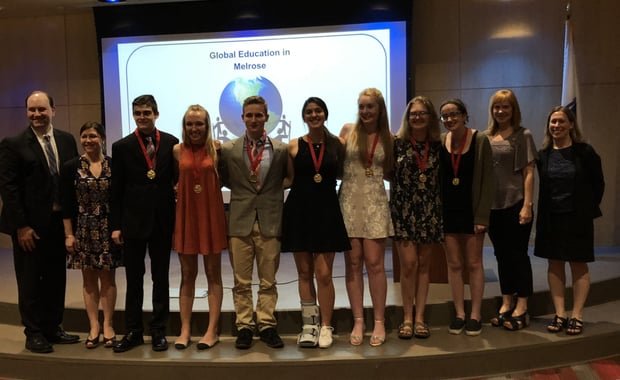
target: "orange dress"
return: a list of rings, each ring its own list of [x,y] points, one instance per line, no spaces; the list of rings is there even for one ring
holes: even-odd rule
[[[179,253],[188,254],[204,254],[219,253],[227,247],[226,223],[223,199],[220,185],[212,157],[206,155],[205,151],[194,152],[182,144],[179,165],[179,180],[177,190],[177,197],[174,242],[174,247]]]

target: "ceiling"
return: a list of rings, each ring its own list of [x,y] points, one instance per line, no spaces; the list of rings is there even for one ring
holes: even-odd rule
[[[189,0],[126,0],[121,3],[106,4],[102,3],[97,0],[0,0],[0,18],[13,17],[21,17],[36,16],[53,15],[67,13],[73,13],[90,9],[90,8],[103,6],[108,7],[114,6],[133,5],[155,3],[167,3],[180,2]]]

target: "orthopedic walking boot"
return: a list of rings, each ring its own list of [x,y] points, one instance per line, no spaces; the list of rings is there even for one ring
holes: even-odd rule
[[[302,319],[302,330],[298,337],[297,343],[301,347],[312,348],[317,347],[318,343],[320,330],[319,321],[319,307],[314,303],[302,303],[301,305]]]

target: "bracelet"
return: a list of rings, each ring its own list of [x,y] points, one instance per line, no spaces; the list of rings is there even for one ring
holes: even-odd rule
[[[65,238],[69,238],[70,237],[74,238],[74,235],[65,235]]]

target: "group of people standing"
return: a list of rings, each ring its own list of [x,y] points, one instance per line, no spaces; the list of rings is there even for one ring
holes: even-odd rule
[[[169,266],[171,249],[177,250],[181,268],[179,300],[181,328],[173,346],[185,350],[191,343],[191,320],[200,255],[208,283],[209,322],[196,347],[202,351],[219,343],[218,327],[223,295],[220,252],[228,249],[234,276],[233,296],[238,350],[251,348],[255,334],[271,348],[283,347],[275,314],[278,295],[276,277],[282,252],[292,252],[297,266],[302,326],[297,342],[301,347],[331,347],[335,293],[332,273],[336,252],[344,252],[347,291],[353,320],[349,343],[355,346],[364,343],[364,267],[374,311],[370,346],[380,346],[386,341],[385,314],[387,283],[384,260],[388,238],[394,239],[401,267],[403,320],[398,329],[398,338],[429,338],[430,329],[424,318],[434,246],[443,244],[456,315],[448,329],[453,334],[479,335],[482,328],[481,306],[484,291],[483,244],[488,231],[497,260],[503,302],[490,324],[517,331],[529,325],[527,302],[533,291],[528,245],[533,222],[534,172],[538,168],[540,186],[534,255],[548,259],[548,279],[556,315],[547,328],[552,332],[582,333],[582,311],[589,288],[588,262],[593,261],[593,219],[601,215],[600,207],[604,186],[600,157],[582,138],[574,114],[566,107],[555,107],[548,116],[543,149],[537,152],[531,132],[522,126],[519,105],[512,90],[499,90],[490,99],[488,128],[483,133],[469,127],[466,105],[459,99],[446,99],[437,111],[429,98],[418,95],[407,104],[397,135],[391,134],[385,100],[379,90],[370,87],[359,93],[357,119],[335,136],[327,130],[328,108],[322,98],[309,97],[300,111],[308,132],[286,144],[267,136],[268,104],[260,95],[244,99],[241,117],[246,127],[244,135],[223,144],[213,139],[209,112],[201,105],[190,105],[182,118],[182,141],[156,127],[159,111],[153,95],[138,96],[131,104],[136,131],[112,144],[112,157],[105,153],[105,130],[100,123],[86,122],[80,129],[81,156],[71,135],[53,128],[54,101],[46,92],[34,91],[26,100],[29,128],[0,142],[0,193],[3,203],[0,230],[12,236],[21,315],[28,350],[38,353],[52,352],[54,343],[77,343],[80,336],[67,334],[62,327],[67,268],[82,270],[84,302],[90,325],[86,348],[107,347],[122,353],[144,343],[143,288],[146,253],[150,259],[153,310],[148,324],[153,351],[167,350],[166,330],[169,317]],[[115,269],[126,267],[125,335],[117,341],[112,319],[117,295]],[[566,261],[570,264],[573,286],[573,308],[570,317],[564,303]],[[220,189],[224,185],[232,191],[227,214]],[[259,279],[257,301],[253,298],[252,281],[255,262]],[[470,287],[471,311],[465,312],[465,283]],[[383,180],[391,182],[389,198]],[[103,310],[103,323],[99,321],[99,304]]]

